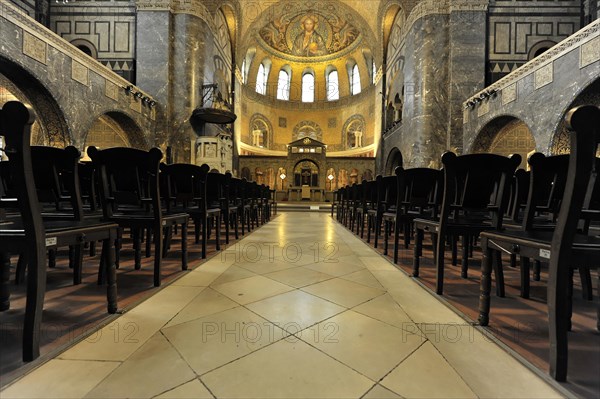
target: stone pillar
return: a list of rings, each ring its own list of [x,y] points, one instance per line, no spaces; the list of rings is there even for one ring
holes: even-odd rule
[[[451,11],[449,23],[450,46],[449,53],[449,78],[451,83],[449,91],[449,119],[447,141],[447,148],[463,153],[463,141],[462,137],[463,123],[463,102],[470,96],[485,87],[486,45],[487,1],[476,1],[452,0],[451,5]]]
[[[169,8],[159,9],[141,7],[138,3],[138,9],[136,21],[136,61],[137,75],[136,82],[137,86],[149,93],[157,100],[156,115],[156,126],[155,145],[161,147],[167,146],[170,129],[169,117],[171,110],[169,105],[173,94],[170,80],[172,57],[171,34],[172,16]]]
[[[362,147],[362,139],[363,133],[360,131],[358,131],[354,133],[355,137],[355,146],[353,147],[357,148]]]
[[[201,105],[202,84],[210,83],[211,77],[205,80],[205,38],[210,36],[209,27],[203,20],[194,15],[186,14],[174,14],[173,19],[172,37],[173,41],[173,62],[171,81],[173,93],[171,97],[172,110],[169,118],[172,128],[171,134],[169,138],[170,143],[176,148],[181,148],[180,154],[174,155],[179,162],[190,162],[186,155],[190,153],[187,148],[183,148],[195,134],[189,121],[190,116],[195,108]]]

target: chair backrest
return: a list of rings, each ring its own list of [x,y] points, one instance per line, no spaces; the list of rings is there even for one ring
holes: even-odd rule
[[[381,181],[384,206],[386,210],[396,207],[397,203],[398,186],[397,181],[397,176],[384,176]]]
[[[396,167],[395,172],[397,183],[397,207],[405,212],[412,210],[422,211],[429,208],[432,212],[432,216],[437,215],[437,209],[441,204],[441,197],[438,193],[443,181],[443,173],[441,170],[428,168],[420,168],[404,169],[401,167]]]
[[[96,211],[100,203],[98,185],[97,173],[92,162],[79,162],[78,165],[79,182],[82,201],[84,205],[89,205],[89,209],[92,211]]]
[[[227,175],[217,172],[208,172],[206,179],[206,187],[207,207],[212,209],[216,208],[220,208],[225,205],[224,202],[227,197]]]
[[[529,190],[531,172],[523,169],[518,169],[515,174],[511,183],[510,192],[510,199],[507,212],[513,221],[517,222],[522,221],[521,210],[525,208],[527,203]]]
[[[133,148],[117,147],[100,150],[91,145],[88,149],[88,154],[94,163],[100,175],[100,197],[105,217],[111,217],[115,212],[126,211],[143,211],[152,212],[157,220],[162,219],[162,211],[159,187],[159,165],[163,155],[161,149],[155,148],[148,151]]]
[[[44,269],[46,263],[42,260],[45,255],[45,233],[41,213],[41,207],[38,201],[32,167],[30,140],[31,136],[31,126],[34,121],[34,113],[28,106],[16,101],[6,102],[0,112],[0,133],[5,139],[5,151],[10,163],[10,175],[14,184],[12,188],[15,198],[0,198],[0,208],[13,208],[17,205],[22,219],[25,232],[25,238],[30,256],[37,257],[37,264]],[[30,258],[30,265],[34,260]]]
[[[554,214],[558,213],[564,192],[567,176],[570,155],[564,155],[546,156],[541,153],[535,153],[530,156],[528,161],[531,169],[529,181],[529,187],[526,207],[522,223],[522,227],[527,231],[533,227],[534,219],[537,211],[544,211]]]
[[[81,196],[78,164],[81,154],[79,150],[73,146],[69,146],[64,149],[45,146],[31,146],[32,164],[36,188],[38,195],[38,199],[46,211],[61,211],[62,214],[66,211],[72,212],[74,220],[83,220],[83,208]],[[70,209],[63,207],[64,202],[70,204]]]
[[[167,206],[176,205],[181,205],[185,207],[199,207],[203,209],[204,202],[206,199],[205,187],[206,183],[206,176],[210,168],[205,163],[201,166],[190,164],[176,163],[178,164],[160,164],[160,172],[164,179],[166,192],[162,192],[163,197],[168,199]]]
[[[442,157],[442,161],[444,173],[444,190],[440,217],[441,221],[446,221],[452,212],[491,213],[492,225],[496,228],[501,228],[502,220],[508,201],[507,191],[515,171],[521,161],[521,157],[517,154],[507,157],[494,154],[470,154],[459,156],[451,152],[446,152]]]
[[[571,151],[563,196],[557,221],[552,240],[550,270],[550,280],[555,279],[560,267],[564,268],[571,257],[573,242],[586,200],[589,200],[597,189],[598,162],[596,158],[597,149],[600,142],[600,107],[591,105],[577,107],[569,111],[566,118],[567,126],[571,131],[570,139],[571,145]]]

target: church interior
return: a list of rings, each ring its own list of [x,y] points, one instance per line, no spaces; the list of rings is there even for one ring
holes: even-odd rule
[[[5,398],[79,397],[218,398],[333,398],[600,397],[600,179],[596,179],[600,160],[600,0],[0,0],[0,397]]]

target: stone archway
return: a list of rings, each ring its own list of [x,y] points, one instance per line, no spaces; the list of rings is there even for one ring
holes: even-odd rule
[[[73,138],[67,123],[65,115],[49,90],[38,80],[27,71],[15,63],[0,56],[0,87],[6,100],[17,100],[31,105],[35,114],[36,120],[33,126],[33,133],[32,138],[33,144],[63,147],[73,143]]]
[[[569,132],[567,128],[563,117],[556,130],[552,138],[550,145],[549,152],[554,155],[570,153],[570,141]],[[600,107],[600,79],[598,79],[583,90],[567,108],[569,110],[574,107],[586,104],[592,104]]]
[[[293,171],[294,175],[294,186],[299,187],[304,185],[308,185],[312,187],[320,187],[320,178],[321,168],[319,164],[314,160],[308,159],[304,159],[295,163]]]
[[[513,154],[518,154],[522,157],[521,168],[526,168],[527,164],[528,155],[532,152],[536,150],[536,142],[528,125],[520,119],[510,116],[503,116],[489,122],[479,133],[472,147],[471,152],[476,153],[493,153],[506,156]]]
[[[112,111],[104,114],[95,119],[90,127],[84,137],[83,147],[86,148],[93,145],[100,148],[123,147],[131,147],[143,149],[148,149],[154,143],[147,143],[147,138],[144,134],[143,130],[127,115],[116,111]]]
[[[403,159],[401,151],[395,146],[388,155],[385,168],[386,175],[390,175],[394,174],[395,168],[399,166],[403,166]]]

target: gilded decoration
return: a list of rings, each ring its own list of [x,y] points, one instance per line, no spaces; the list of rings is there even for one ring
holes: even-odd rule
[[[323,133],[321,127],[316,123],[312,121],[302,121],[294,127],[292,137],[292,142],[306,137],[322,142],[323,140]]]
[[[260,29],[259,36],[267,45],[278,52],[299,57],[314,57],[330,55],[341,51],[349,47],[356,42],[360,36],[360,31],[346,18],[332,12],[326,15],[320,12],[310,10],[299,13],[294,10],[288,10],[274,18]]]

